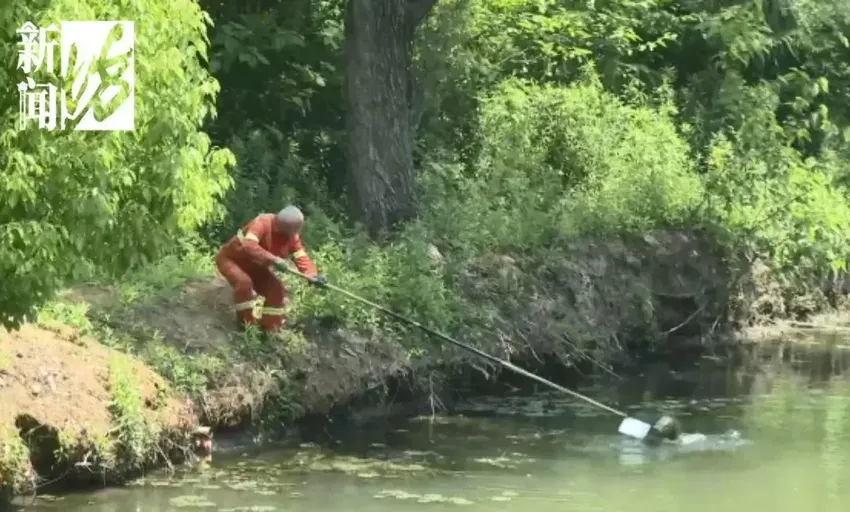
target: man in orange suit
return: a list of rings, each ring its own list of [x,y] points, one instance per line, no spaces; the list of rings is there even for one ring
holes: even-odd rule
[[[284,316],[285,287],[273,272],[274,268],[285,270],[287,257],[293,261],[300,272],[306,276],[311,285],[323,287],[327,281],[318,271],[306,252],[300,239],[300,232],[305,219],[302,213],[296,206],[287,206],[277,214],[261,214],[241,227],[235,236],[222,246],[215,259],[217,268],[231,286],[237,318],[243,326],[255,325],[257,321],[253,314],[254,290],[265,299],[260,327],[264,331],[272,333],[280,330],[285,321]]]

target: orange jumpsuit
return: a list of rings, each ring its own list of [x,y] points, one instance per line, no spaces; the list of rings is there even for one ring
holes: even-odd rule
[[[273,274],[272,267],[276,259],[290,257],[300,272],[310,277],[317,276],[317,270],[305,250],[298,235],[290,237],[276,231],[276,214],[261,214],[246,224],[227,242],[222,246],[215,259],[218,270],[231,285],[236,314],[241,323],[247,325],[257,324],[253,313],[254,297],[253,292],[263,296],[265,300],[260,326],[265,331],[277,331],[283,325],[285,290],[283,283]]]

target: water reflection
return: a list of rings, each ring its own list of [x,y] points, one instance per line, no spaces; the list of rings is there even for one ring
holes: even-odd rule
[[[30,508],[41,510],[120,511],[220,510],[316,512],[343,510],[352,511],[446,510],[448,506],[473,511],[536,509],[541,512],[558,510],[624,512],[669,510],[750,512],[754,510],[835,512],[847,510],[850,500],[850,383],[845,376],[850,365],[850,351],[838,348],[807,347],[798,341],[754,348],[748,358],[730,366],[708,358],[692,371],[677,371],[659,364],[649,368],[640,376],[618,385],[597,384],[584,391],[639,413],[663,408],[680,416],[688,430],[710,433],[706,445],[687,451],[669,447],[654,451],[616,436],[617,419],[557,394],[541,394],[476,400],[463,405],[455,414],[420,418],[354,433],[332,449],[312,444],[218,458],[206,472],[144,478],[129,488],[63,498],[56,502],[40,501]],[[742,434],[723,436],[732,429]]]

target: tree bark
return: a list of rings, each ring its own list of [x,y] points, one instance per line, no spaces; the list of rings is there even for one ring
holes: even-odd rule
[[[344,46],[347,113],[349,200],[354,219],[364,224],[374,238],[417,214],[416,178],[413,165],[413,132],[408,94],[411,77],[412,46],[415,29],[427,16],[437,0],[349,0],[346,5]]]

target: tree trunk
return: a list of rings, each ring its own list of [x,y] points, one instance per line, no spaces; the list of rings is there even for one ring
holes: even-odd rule
[[[437,0],[348,0],[346,9],[344,46],[347,112],[349,199],[354,219],[364,224],[373,237],[417,215],[416,179],[413,166],[413,134],[408,93],[411,76],[412,44],[415,29],[428,13]]]

